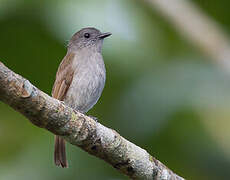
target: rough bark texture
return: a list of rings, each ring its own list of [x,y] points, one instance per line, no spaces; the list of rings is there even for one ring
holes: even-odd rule
[[[132,179],[144,179],[171,180],[180,180],[184,179],[174,173],[159,161],[152,156],[145,150],[139,147],[120,136],[117,132],[98,123],[89,117],[85,115],[75,111],[61,102],[49,96],[34,86],[27,80],[10,70],[0,62],[0,100],[9,105],[17,111],[18,111],[28,118],[34,125],[48,130],[54,134],[61,136],[70,143],[79,147],[91,154],[104,160],[110,164],[115,168],[124,174],[128,175]]]

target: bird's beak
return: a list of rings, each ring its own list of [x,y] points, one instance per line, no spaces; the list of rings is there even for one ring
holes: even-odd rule
[[[113,34],[109,32],[106,33],[101,33],[98,37],[101,39],[103,39]]]

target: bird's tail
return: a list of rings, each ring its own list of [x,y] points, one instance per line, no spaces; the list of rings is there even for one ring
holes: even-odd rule
[[[56,166],[61,166],[63,168],[67,168],[68,166],[68,165],[66,157],[65,144],[65,140],[58,136],[55,136],[55,142],[54,157],[54,161]]]

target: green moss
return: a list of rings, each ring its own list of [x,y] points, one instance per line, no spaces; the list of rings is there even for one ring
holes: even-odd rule
[[[71,119],[72,121],[76,121],[78,118],[74,112],[72,112]]]
[[[152,163],[154,161],[153,157],[150,155],[149,154],[149,159]]]

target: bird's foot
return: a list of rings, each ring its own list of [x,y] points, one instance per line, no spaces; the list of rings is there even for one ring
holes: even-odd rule
[[[87,116],[89,117],[95,121],[96,122],[98,122],[98,118],[90,115]],[[82,114],[87,115],[83,112],[78,110],[74,110],[74,111],[76,114],[80,112]]]
[[[73,111],[77,114],[78,113],[84,114],[84,115],[86,114],[82,111],[73,109],[75,110]]]
[[[98,122],[98,118],[90,115],[88,116],[91,118],[96,122]]]
[[[64,101],[60,101],[62,105],[66,105]]]

